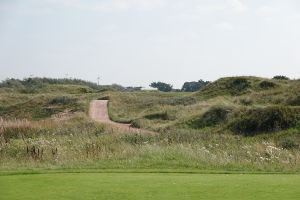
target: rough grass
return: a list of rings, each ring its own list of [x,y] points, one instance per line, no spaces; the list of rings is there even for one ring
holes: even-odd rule
[[[260,107],[281,106],[292,115],[298,111],[287,108],[290,105],[297,107],[298,98],[293,95],[300,92],[300,81],[290,81],[272,80],[254,77],[232,77],[230,78],[224,78],[212,83],[201,91],[193,94],[175,93],[164,94],[159,92],[123,93],[115,93],[111,95],[110,110],[110,115],[113,120],[123,122],[131,122],[137,127],[154,130],[160,132],[166,130],[175,130],[179,127],[192,128],[205,128],[220,124],[224,130],[231,130],[237,133],[244,132],[248,132],[235,129],[231,129],[226,123],[231,120],[237,124],[244,117],[240,114],[248,110],[253,110],[253,113],[257,113]],[[234,112],[238,113],[234,119],[221,121],[221,112],[210,113],[209,110],[213,110],[214,106],[224,110],[231,108]],[[272,132],[277,131],[276,126],[267,130],[259,126],[256,132],[262,132],[270,130]],[[294,127],[295,121],[288,121],[289,126],[282,127],[278,127],[278,130]],[[252,126],[251,122],[247,125],[247,120],[245,119],[245,126]],[[167,113],[169,116],[160,117],[163,113]],[[187,100],[188,103],[181,102],[181,100]],[[155,120],[151,115],[157,115]],[[270,119],[274,116],[269,116],[268,119]],[[273,112],[269,115],[277,114]],[[215,130],[210,131],[215,132]]]
[[[231,122],[230,126],[232,130],[247,136],[251,135],[252,136],[259,133],[266,132],[273,132],[288,129],[297,125],[299,118],[300,109],[298,109],[287,107],[283,107],[274,106],[270,107],[258,108],[249,109],[245,111],[240,110],[237,117]]]
[[[227,134],[218,134],[207,131],[201,131],[197,130],[193,131],[181,130],[164,132],[158,135],[150,135],[126,133],[108,126],[102,126],[90,121],[82,115],[64,121],[46,121],[41,126],[35,123],[27,122],[23,125],[12,125],[6,126],[0,134],[0,170],[7,170],[49,168],[80,168],[123,169],[184,169],[242,171],[294,172],[299,171],[300,152],[294,147],[287,148],[287,142],[283,143],[282,138],[279,134],[286,135],[296,135],[290,131],[288,132],[277,133],[278,137],[258,138],[248,138]]]
[[[258,85],[261,89],[269,89],[277,87],[277,83],[276,85],[275,83],[270,81],[264,80],[265,81],[261,81]]]
[[[191,120],[189,124],[192,128],[196,128],[197,129],[216,125],[221,123],[225,123],[226,119],[227,121],[228,116],[232,110],[233,109],[229,108],[222,106],[224,107],[213,107],[211,108],[206,112],[202,115]]]
[[[83,93],[69,92],[64,94],[57,92],[29,94],[19,93],[10,88],[0,88],[0,113],[3,118],[0,130],[0,170],[9,170],[41,168],[59,168],[144,169],[184,169],[242,171],[295,172],[299,171],[300,152],[299,147],[300,142],[298,121],[290,120],[289,116],[297,109],[297,105],[289,106],[288,100],[299,91],[299,81],[277,80],[271,80],[278,86],[268,89],[263,89],[258,85],[263,81],[272,81],[267,79],[248,77],[226,78],[213,83],[202,91],[195,93],[183,93],[179,92],[163,93],[155,91],[147,92],[115,92]],[[88,110],[90,99],[110,99],[109,108],[110,116],[113,120],[123,122],[132,122],[135,126],[159,132],[156,136],[128,133],[106,126],[97,124],[89,120],[85,114]],[[248,131],[237,129],[232,130],[228,124],[234,123],[238,125],[241,120],[248,128],[251,121],[246,117],[251,117],[257,124],[254,137],[244,137]],[[281,107],[284,112],[272,112],[267,108]],[[233,89],[227,86],[231,84],[237,85]],[[190,126],[191,121],[195,122],[195,127]]]

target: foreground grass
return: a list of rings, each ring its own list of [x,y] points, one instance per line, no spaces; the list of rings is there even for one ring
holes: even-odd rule
[[[38,174],[18,175],[0,176],[0,195],[1,199],[89,199],[154,199],[228,199],[278,199],[282,200],[297,199],[300,195],[299,186],[300,188],[300,179],[299,175],[276,175],[226,174],[171,174],[149,173],[60,173],[58,174]]]
[[[136,169],[184,169],[250,172],[277,172],[292,173],[300,171],[300,154],[298,149],[285,149],[280,146],[279,139],[269,137],[265,138],[254,137],[250,138],[228,134],[219,134],[198,130],[192,131],[180,130],[167,132],[155,135],[135,134],[123,132],[91,121],[83,114],[79,114],[62,121],[48,120],[36,122],[28,121],[3,121],[3,132],[0,131],[0,171],[8,171],[34,169]]]

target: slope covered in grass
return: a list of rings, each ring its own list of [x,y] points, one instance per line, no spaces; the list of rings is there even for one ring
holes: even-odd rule
[[[146,91],[123,92],[94,90],[90,93],[78,90],[78,86],[59,84],[50,84],[51,90],[42,88],[32,93],[25,93],[10,87],[1,87],[0,92],[0,125],[0,168],[8,170],[42,168],[82,168],[121,169],[184,169],[246,171],[294,172],[299,171],[300,150],[299,99],[299,81],[289,80],[268,79],[253,77],[224,78],[212,83],[201,91],[195,93]],[[113,120],[121,122],[130,122],[134,126],[155,131],[157,135],[132,134],[93,122],[86,115],[89,103],[93,99],[109,99],[109,114]]]

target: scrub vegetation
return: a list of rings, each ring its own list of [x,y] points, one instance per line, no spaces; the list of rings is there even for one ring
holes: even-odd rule
[[[279,76],[272,79],[267,79],[255,77],[233,77],[223,78],[209,84],[197,92],[165,92],[153,91],[117,90],[112,87],[103,87],[77,80],[73,82],[60,80],[37,79],[30,81],[9,80],[0,84],[0,171],[55,169],[72,169],[173,170],[185,171],[190,170],[214,170],[248,172],[300,172],[300,108],[299,104],[300,80],[290,80]],[[94,99],[109,99],[109,114],[112,120],[132,124],[132,126],[156,132],[157,134],[146,134],[142,132],[127,132],[108,125],[98,124],[87,117],[89,102]]]

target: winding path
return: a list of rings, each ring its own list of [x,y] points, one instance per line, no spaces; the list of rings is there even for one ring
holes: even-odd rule
[[[142,129],[133,128],[132,129],[131,124],[127,124],[119,123],[113,121],[109,118],[108,111],[108,100],[93,100],[90,104],[89,115],[92,119],[98,122],[106,124],[109,124],[117,128],[125,130],[132,132],[140,132],[141,130]]]

